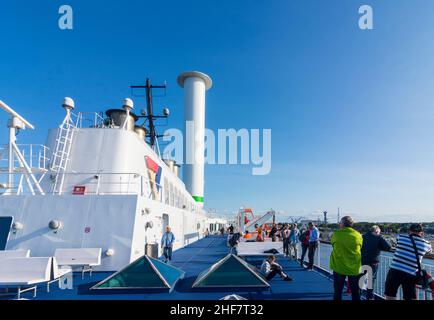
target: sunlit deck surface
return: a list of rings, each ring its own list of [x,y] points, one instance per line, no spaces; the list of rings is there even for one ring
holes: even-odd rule
[[[92,276],[86,275],[83,281],[80,273],[74,274],[74,290],[62,290],[58,288],[57,283],[53,283],[48,294],[45,287],[38,288],[37,300],[98,300],[102,299],[127,300],[218,300],[227,295],[235,293],[249,300],[331,300],[333,296],[333,284],[327,277],[314,271],[310,272],[303,270],[298,263],[292,262],[280,257],[278,261],[283,267],[285,272],[293,278],[294,282],[286,282],[277,277],[270,281],[271,289],[264,291],[251,290],[221,289],[216,290],[210,289],[197,291],[191,287],[199,273],[227,255],[226,237],[218,236],[211,236],[198,241],[174,252],[172,264],[186,272],[184,279],[179,281],[172,292],[142,292],[110,290],[109,294],[87,290],[93,285],[109,276],[112,272],[94,272]],[[260,257],[246,260],[259,268],[262,261]],[[31,293],[25,293],[22,297],[32,299]]]

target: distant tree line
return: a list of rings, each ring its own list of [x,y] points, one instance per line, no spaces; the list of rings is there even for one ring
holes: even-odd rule
[[[354,227],[357,230],[361,233],[364,233],[370,230],[373,225],[378,225],[381,229],[383,233],[406,233],[411,223],[381,223],[361,222],[357,222]],[[336,222],[332,224],[326,224],[328,225],[321,224],[318,226],[322,229],[327,230],[335,230],[339,228],[339,226]],[[427,223],[423,224],[425,231],[425,233],[430,234],[434,234],[434,222],[432,223]]]

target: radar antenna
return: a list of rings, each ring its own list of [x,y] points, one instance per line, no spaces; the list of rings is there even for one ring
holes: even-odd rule
[[[35,193],[33,186],[34,185],[40,194],[44,195],[44,192],[41,187],[38,181],[32,172],[32,170],[26,161],[24,156],[19,149],[16,143],[16,136],[17,130],[28,128],[30,129],[34,129],[34,126],[20,115],[14,110],[5,103],[0,100],[0,108],[7,112],[11,117],[8,123],[9,132],[8,155],[8,182],[6,188],[6,194],[12,194],[14,186],[14,174],[15,170],[14,161],[14,155],[16,156],[19,163],[24,169],[24,173],[29,189],[33,195]]]

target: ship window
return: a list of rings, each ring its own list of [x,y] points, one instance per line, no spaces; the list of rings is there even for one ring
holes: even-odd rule
[[[172,206],[174,206],[175,208],[176,204],[177,197],[176,190],[177,192],[176,188],[176,187],[177,186],[173,185],[173,201]]]
[[[180,193],[178,189],[176,189],[176,207],[180,208]]]
[[[0,217],[0,250],[5,250],[9,235],[10,229],[12,225],[13,217]]]
[[[166,264],[156,259],[147,256],[143,256],[126,267],[100,282],[91,288],[91,290],[96,289],[172,289],[178,280],[184,277],[184,272],[181,270]]]
[[[267,282],[258,272],[255,267],[249,264],[241,258],[231,254],[230,254],[201,273],[197,278],[193,285],[193,288],[222,287],[261,287],[265,288],[270,286]]]
[[[165,204],[169,204],[169,196],[168,181],[166,177],[164,180],[164,186],[163,191],[165,195]]]
[[[173,186],[170,182],[169,186],[170,184],[170,191],[169,189],[170,197],[170,205],[173,206],[174,204],[174,195],[173,190]]]

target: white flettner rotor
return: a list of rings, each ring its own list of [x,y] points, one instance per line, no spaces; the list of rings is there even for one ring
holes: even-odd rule
[[[179,75],[177,80],[179,85],[184,89],[185,121],[185,140],[184,182],[187,189],[191,194],[199,207],[203,207],[204,203],[204,184],[205,130],[205,92],[212,87],[212,81],[210,77],[202,72],[192,71],[188,71]],[[193,132],[190,135],[191,128]]]

